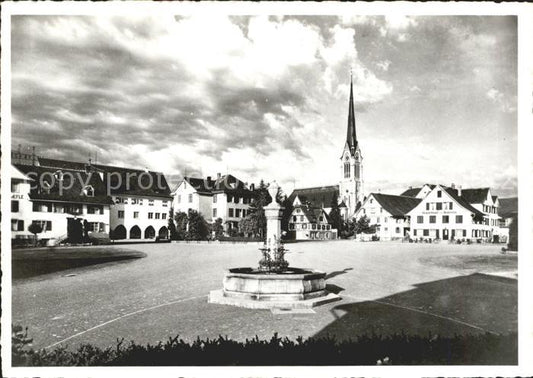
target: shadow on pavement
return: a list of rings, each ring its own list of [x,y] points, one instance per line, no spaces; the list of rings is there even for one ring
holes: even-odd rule
[[[336,271],[329,273],[325,276],[326,281],[327,280],[339,275],[345,274],[354,269],[351,266],[350,268],[346,268],[341,271]]]
[[[517,331],[517,281],[509,279],[476,273],[468,276],[462,276],[414,285],[414,289],[375,300],[342,304],[333,307],[331,311],[336,319],[331,323],[314,335],[314,337],[334,336],[337,340],[354,339],[359,335],[375,333],[384,336],[404,332],[411,335],[429,335],[452,336],[456,334],[472,334],[489,332],[505,334]]]

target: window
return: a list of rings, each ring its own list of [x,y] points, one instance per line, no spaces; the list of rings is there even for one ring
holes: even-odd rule
[[[227,198],[227,202],[230,203],[232,202],[232,196],[228,195]]]
[[[417,236],[417,229],[414,229],[413,232],[413,236]]]
[[[349,178],[350,176],[350,165],[347,161],[345,164],[344,162],[344,178]]]
[[[118,217],[119,219],[123,219],[124,217],[124,211],[122,210],[118,210]]]
[[[235,211],[235,215],[238,219],[241,215],[241,209],[236,209]]]
[[[436,202],[436,210],[442,210],[442,203],[438,202],[437,204]]]
[[[155,213],[155,219],[160,219],[160,215],[162,214],[158,213]]]
[[[140,212],[136,211],[134,212],[133,213],[133,218],[137,219],[139,217],[139,213]]]
[[[164,207],[168,207],[168,201],[164,200],[166,201],[162,201],[162,206]]]
[[[384,212],[383,211],[383,208],[381,206],[380,208],[380,213]]]
[[[429,222],[432,223],[436,223],[436,216],[434,215],[430,215],[429,218]]]
[[[177,202],[178,204],[181,203],[181,195],[178,195],[177,198]]]
[[[307,224],[305,223],[303,224],[302,225],[302,229],[307,229]]]
[[[293,216],[293,222],[296,222],[297,221],[297,217],[295,216]]]
[[[134,198],[132,198],[131,204],[138,204],[138,199]]]
[[[300,222],[304,222],[304,216],[302,216],[304,215],[300,216]]]
[[[193,196],[194,195],[190,194],[188,196],[188,202],[191,203],[193,202]]]
[[[214,215],[212,215],[215,219],[217,216],[217,209],[216,208],[212,210],[212,214]]]
[[[154,201],[155,200],[152,199],[148,200],[148,206],[154,206]],[[191,199],[192,197],[192,195],[188,195],[190,196]],[[191,200],[188,201],[191,202]]]
[[[330,230],[331,229],[331,225],[328,224],[326,227],[326,230]]]
[[[376,219],[376,223],[380,223],[380,217],[377,217]]]
[[[94,197],[94,188],[90,185],[86,185],[82,190],[83,195],[89,197]]]
[[[19,201],[15,200],[12,200],[11,203],[11,212],[15,213],[18,212],[19,212]]]
[[[155,213],[151,212],[148,212],[148,219],[153,219],[153,214]]]
[[[456,215],[456,223],[462,223],[463,221],[463,216],[461,215]]]
[[[453,204],[451,201],[449,204],[449,210],[453,210]]]
[[[423,223],[423,216],[417,216],[417,223]]]
[[[162,219],[166,220],[165,219],[167,218],[167,214],[166,213],[162,213]]]
[[[244,208],[242,211],[242,216],[243,218],[246,217],[247,212]]]
[[[217,203],[217,195],[215,195],[217,194],[213,195],[212,203],[213,201],[213,203]]]
[[[384,217],[384,223],[388,223],[388,217]]]
[[[443,191],[439,190],[437,192],[437,197],[440,198],[442,197],[442,192]]]
[[[87,225],[87,231],[94,232],[98,232],[100,229],[100,223],[98,222],[88,222]]]
[[[466,230],[463,230],[463,237],[466,237],[467,235],[467,234]]]
[[[24,221],[22,220],[12,219],[11,222],[11,231],[24,231]]]
[[[398,227],[396,227],[395,231],[396,233],[400,233],[400,228]]]
[[[229,217],[233,217],[234,215],[234,210],[233,208],[229,208],[228,211],[228,215]]]
[[[423,232],[423,236],[429,236],[429,230],[428,229],[424,229]]]
[[[12,181],[11,186],[11,192],[14,193],[19,193],[19,187],[18,183],[13,183]],[[14,229],[13,231],[15,231]]]
[[[430,203],[426,203],[426,211],[429,211],[430,209]]]
[[[51,221],[37,220],[35,220],[31,223],[33,224],[37,224],[42,227],[43,232],[48,231],[52,231],[52,225]]]
[[[355,166],[355,177],[358,178],[360,177],[360,167],[357,163]]]
[[[449,216],[447,215],[443,215],[442,218],[442,223],[449,223]]]
[[[103,207],[101,206],[94,206],[88,205],[87,208],[87,213],[90,214],[103,214]]]
[[[312,226],[312,230],[316,230],[316,224],[313,223]]]
[[[235,196],[234,199],[233,203],[234,202],[236,204],[240,203],[239,202],[239,197]]]
[[[323,220],[323,216],[320,216],[319,219],[320,222],[324,221]],[[303,216],[302,217],[303,219]]]

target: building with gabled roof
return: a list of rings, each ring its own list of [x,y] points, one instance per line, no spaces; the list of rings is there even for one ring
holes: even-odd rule
[[[407,213],[420,203],[421,199],[414,197],[393,195],[378,193],[370,193],[356,213],[355,219],[358,220],[366,216],[369,220],[369,225],[376,227],[376,233],[380,240],[391,240],[404,238],[409,236],[410,232],[410,222]]]
[[[185,177],[178,184],[173,193],[173,208],[174,212],[182,212],[186,213],[190,210],[194,210],[202,214],[209,223],[214,222],[218,218],[222,219],[226,232],[232,229],[238,229],[239,222],[248,215],[250,206],[256,195],[253,184],[249,187],[243,182],[231,174],[223,175],[219,173],[215,180],[210,176],[203,178]]]
[[[333,228],[330,221],[328,213],[322,208],[311,207],[309,204],[303,204],[297,201],[296,200],[289,219],[289,238],[296,240],[327,240],[336,239],[338,234],[338,230]]]
[[[106,222],[89,221],[89,227],[94,231],[109,233],[111,239],[143,239],[168,238],[168,218],[171,207],[172,198],[170,188],[164,175],[160,172],[92,163],[90,159],[87,163],[40,157],[33,154],[32,159],[18,159],[18,161],[31,161],[31,164],[19,165],[27,171],[48,177],[52,174],[63,180],[63,186],[71,186],[64,180],[69,180],[73,177],[77,178],[69,191],[56,192],[53,187],[47,192],[35,192],[32,199],[36,202],[54,201],[66,201],[82,218],[92,218],[96,215],[102,215]],[[45,206],[46,212],[56,212],[55,207]],[[77,196],[78,192],[82,193],[87,192],[93,195]],[[105,198],[106,203],[92,203]],[[70,208],[66,208],[67,212],[72,212]],[[87,187],[81,188],[83,182]],[[99,205],[105,205],[103,209]],[[80,209],[79,203],[83,204]]]
[[[420,203],[407,213],[411,220],[411,237],[415,239],[430,240],[440,239],[445,240],[488,241],[499,241],[501,234],[498,212],[498,199],[491,195],[489,188],[464,189],[440,185],[436,185],[428,195],[422,199]]]

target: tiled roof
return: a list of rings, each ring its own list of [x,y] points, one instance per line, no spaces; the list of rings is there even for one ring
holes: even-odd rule
[[[317,223],[320,216],[324,215],[326,220],[329,224],[329,219],[326,213],[320,208],[315,208],[306,206],[302,206],[301,208],[310,223]]]
[[[393,216],[399,217],[404,216],[421,202],[421,199],[407,196],[400,196],[377,193],[370,193],[382,207]]]
[[[500,216],[504,218],[508,218],[517,213],[518,211],[518,199],[517,197],[513,197],[511,198],[500,198],[499,200],[499,204],[500,204],[498,212]]]
[[[474,218],[478,220],[482,220],[484,218],[484,214],[477,209],[472,206],[464,197],[463,194],[465,190],[462,190],[462,194],[459,197],[457,189],[449,188],[444,188],[447,193],[457,202],[463,207],[468,210],[474,213]]]
[[[78,203],[109,204],[113,203],[111,197],[107,195],[106,187],[99,174],[87,174],[86,172],[66,169],[61,169],[63,176],[63,183],[60,189],[59,178],[53,178],[58,169],[49,167],[22,165],[15,165],[17,169],[34,180],[34,184],[30,191],[30,199],[35,200],[60,201]],[[84,185],[90,185],[94,190],[94,196],[88,196],[83,194]],[[41,186],[41,182],[46,184]]]
[[[332,202],[333,198],[337,199],[339,194],[338,186],[328,186],[316,187],[297,189],[294,190],[289,197],[289,201],[292,203],[297,195],[302,203],[308,203],[312,207],[318,208],[325,207],[330,207]]]
[[[230,194],[246,195],[251,196],[254,192],[247,188],[243,182],[232,175],[225,175],[213,180],[209,177],[205,178],[184,177],[184,180],[190,184],[198,193],[203,194],[210,195],[214,193],[222,193],[222,192]]]
[[[461,197],[471,204],[476,204],[483,203],[487,198],[489,192],[489,188],[474,188],[472,189],[462,189]]]
[[[41,167],[47,167],[59,169],[65,169],[83,171],[87,169],[91,169],[104,172],[104,184],[107,185],[107,179],[110,181],[111,194],[116,195],[133,195],[171,198],[171,191],[165,177],[162,173],[151,171],[98,164],[93,164],[88,168],[90,166],[85,163],[39,157],[38,161]]]
[[[407,190],[400,194],[400,196],[415,197],[416,197],[423,187],[427,185],[428,187],[429,185],[430,189],[434,189],[436,185],[434,184],[424,184],[424,185],[420,187],[407,189]]]

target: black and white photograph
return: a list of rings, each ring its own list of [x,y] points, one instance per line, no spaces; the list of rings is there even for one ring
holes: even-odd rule
[[[428,376],[531,375],[532,317],[528,272],[531,268],[531,154],[528,150],[532,112],[531,27],[533,8],[523,4],[438,5],[409,3],[387,10],[378,4],[302,3],[174,3],[125,2],[112,4],[3,4],[2,9],[2,363],[5,377],[129,375],[124,368],[139,367],[134,374],[176,376]]]

